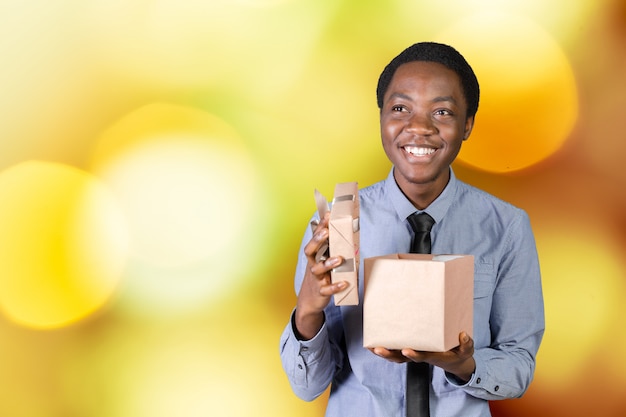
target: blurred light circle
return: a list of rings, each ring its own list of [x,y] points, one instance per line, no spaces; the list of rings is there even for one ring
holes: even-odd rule
[[[189,264],[210,256],[218,260],[233,250],[242,238],[249,225],[249,219],[253,217],[255,173],[247,156],[225,146],[213,143],[200,136],[180,134],[153,138],[152,142],[133,147],[108,164],[103,176],[112,187],[122,202],[128,218],[133,238],[132,244],[133,254],[152,264],[170,266]]]
[[[263,242],[269,221],[263,217],[265,203],[260,178],[249,151],[234,129],[217,117],[199,109],[162,103],[155,103],[138,109],[120,120],[104,133],[94,155],[94,168],[115,193],[127,218],[131,241],[131,257],[128,273],[132,276],[126,288],[133,294],[133,304],[137,307],[145,302],[167,312],[168,307],[185,308],[237,286],[248,273],[257,272],[264,247]]]
[[[550,227],[546,225],[536,230],[538,251],[540,255],[546,314],[546,332],[539,353],[537,372],[537,383],[548,389],[568,390],[569,384],[575,384],[586,367],[594,366],[596,348],[606,343],[607,335],[614,331],[614,317],[622,310],[621,305],[624,295],[624,278],[626,271],[621,261],[619,245],[610,239],[608,234],[594,229],[592,225],[578,223],[568,226]]]
[[[292,84],[294,78],[308,62],[309,54],[338,5],[333,2],[316,3],[288,0],[218,0],[185,2],[183,7],[178,0],[161,0],[157,2],[113,2],[105,0],[96,0],[86,4],[84,10],[90,43],[98,46],[92,49],[92,60],[105,70],[139,84],[181,88],[213,88],[245,91],[247,101],[258,96],[271,97]]]
[[[91,402],[84,401],[76,414],[94,417],[169,417],[181,415],[188,417],[223,416],[291,416],[312,417],[322,415],[325,403],[321,400],[312,404],[302,401],[294,395],[281,368],[277,345],[278,337],[285,324],[284,320],[277,320],[269,305],[259,302],[259,296],[252,295],[234,298],[221,308],[183,321],[157,323],[149,321],[125,322],[124,326],[110,326],[98,339],[91,339],[72,353],[70,369],[66,373],[60,394],[69,398],[94,398]],[[103,403],[100,398],[110,399]],[[250,340],[255,343],[251,349]]]
[[[481,12],[459,20],[438,35],[438,40],[452,45],[461,52],[473,68],[481,85],[481,99],[473,133],[462,149],[458,159],[471,166],[492,172],[506,172],[520,170],[536,164],[558,151],[567,139],[577,118],[578,104],[576,84],[572,69],[564,52],[551,35],[533,22],[521,16],[495,12]]]
[[[117,287],[127,259],[128,237],[124,219],[112,195],[104,185],[90,174],[62,164],[34,161],[16,165],[0,173],[0,258],[0,304],[5,313],[14,321],[24,325],[39,328],[52,328],[67,325],[93,313],[109,300]]]

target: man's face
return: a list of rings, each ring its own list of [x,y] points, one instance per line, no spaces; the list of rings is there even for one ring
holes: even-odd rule
[[[458,154],[462,143],[470,134],[474,119],[466,117],[467,106],[458,74],[439,63],[416,61],[401,65],[396,71],[384,96],[380,117],[382,143],[388,157],[395,167],[394,174],[396,181],[405,194],[428,190],[437,194],[441,192],[449,180],[449,167]]]

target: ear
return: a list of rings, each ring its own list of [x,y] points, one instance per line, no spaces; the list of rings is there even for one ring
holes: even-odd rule
[[[476,116],[471,116],[466,118],[464,133],[463,139],[464,141],[468,139],[472,131],[474,125],[475,117]]]

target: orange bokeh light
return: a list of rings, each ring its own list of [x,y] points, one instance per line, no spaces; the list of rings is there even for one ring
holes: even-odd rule
[[[469,140],[465,143],[459,156],[459,160],[476,168],[492,172],[508,172],[524,169],[537,163],[557,152],[568,138],[577,116],[578,101],[575,80],[568,60],[559,46],[546,31],[531,21],[521,16],[490,12],[482,12],[460,20],[439,35],[440,39],[453,45],[466,57],[473,67],[481,84],[481,100],[474,130]]]

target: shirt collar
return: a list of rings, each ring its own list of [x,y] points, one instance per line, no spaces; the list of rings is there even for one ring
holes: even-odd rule
[[[458,185],[458,181],[451,167],[450,170],[450,178],[448,183],[440,195],[424,210],[417,210],[410,201],[403,193],[397,184],[393,175],[393,166],[385,182],[385,187],[392,203],[400,219],[405,219],[414,212],[427,212],[438,223],[443,219],[449,208],[454,200]]]

